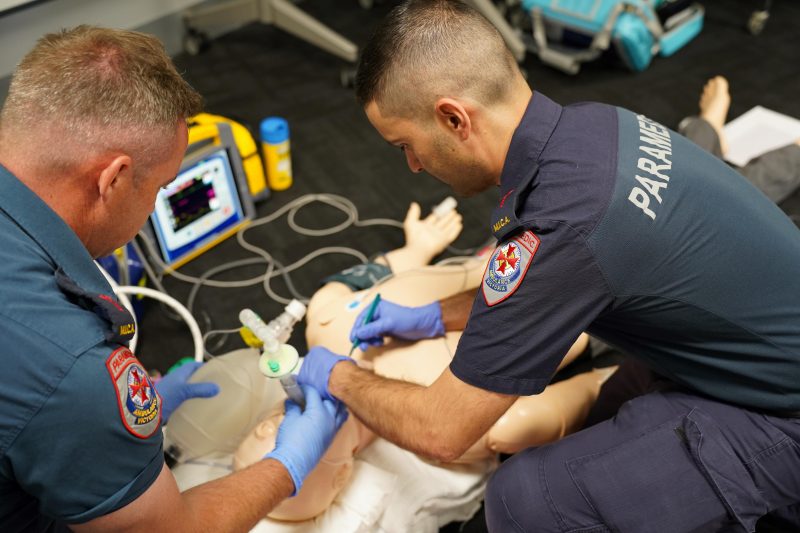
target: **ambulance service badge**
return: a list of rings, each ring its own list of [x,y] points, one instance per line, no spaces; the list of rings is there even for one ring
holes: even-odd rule
[[[521,283],[529,268],[540,242],[539,238],[529,230],[499,245],[494,251],[485,271],[482,289],[486,304],[491,307],[507,299],[514,293]]]
[[[137,359],[129,349],[122,347],[115,350],[106,361],[106,366],[114,385],[122,421],[128,431],[136,437],[144,439],[149,437],[158,429],[160,421],[160,399],[148,375]]]

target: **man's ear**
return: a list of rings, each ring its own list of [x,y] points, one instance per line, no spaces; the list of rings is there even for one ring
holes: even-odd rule
[[[435,108],[436,119],[438,123],[448,131],[457,135],[461,140],[465,140],[469,137],[472,128],[471,119],[468,111],[461,102],[452,98],[441,98],[436,101]]]
[[[114,157],[101,169],[97,183],[98,190],[100,197],[105,199],[114,189],[120,183],[120,179],[133,179],[132,161],[131,157],[125,154],[121,154]]]

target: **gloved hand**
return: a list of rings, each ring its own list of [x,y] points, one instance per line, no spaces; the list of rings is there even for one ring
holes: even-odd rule
[[[219,386],[215,383],[209,382],[191,383],[187,382],[191,376],[203,363],[191,361],[166,374],[163,378],[154,384],[156,391],[161,397],[162,401],[161,410],[162,423],[166,424],[171,415],[184,401],[194,398],[205,398],[212,397],[219,393]]]
[[[406,340],[416,340],[435,337],[444,335],[445,331],[441,315],[441,305],[437,302],[418,307],[405,307],[382,299],[378,305],[373,316],[373,320],[367,324],[363,324],[366,309],[361,312],[357,318],[350,334],[350,342],[360,341],[360,347],[363,352],[369,345],[378,346],[383,345],[383,336],[390,336]]]
[[[328,392],[328,383],[331,371],[334,366],[341,361],[347,361],[351,363],[355,363],[351,358],[339,355],[332,352],[326,348],[321,346],[314,346],[306,355],[297,378],[299,385],[309,385],[315,388],[323,399],[328,400],[337,400]]]
[[[293,496],[301,489],[304,480],[317,464],[332,441],[336,433],[349,415],[345,405],[337,400],[323,400],[317,390],[311,386],[302,386],[306,403],[305,411],[301,411],[301,407],[289,399],[285,402],[285,416],[278,430],[275,449],[264,457],[278,460],[286,467],[295,485]]]

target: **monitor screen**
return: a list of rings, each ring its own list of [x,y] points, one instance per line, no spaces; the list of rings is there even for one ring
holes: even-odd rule
[[[154,211],[150,219],[163,261],[172,267],[182,264],[231,234],[246,218],[227,148],[212,147],[212,149],[190,159],[186,159],[176,179],[158,192]]]

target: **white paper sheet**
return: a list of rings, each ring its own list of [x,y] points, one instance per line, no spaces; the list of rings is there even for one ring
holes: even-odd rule
[[[793,143],[800,139],[800,120],[791,117],[760,106],[756,106],[740,116],[726,124],[723,129],[728,143],[728,152],[725,157],[726,160],[740,167],[746,165],[748,161],[764,153]]]

